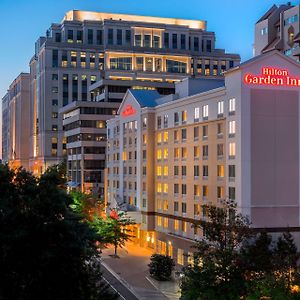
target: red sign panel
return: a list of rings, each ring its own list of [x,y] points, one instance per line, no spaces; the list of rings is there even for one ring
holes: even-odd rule
[[[127,105],[123,111],[122,111],[121,115],[124,117],[126,117],[131,116],[136,114],[136,110],[130,105]]]
[[[248,73],[244,75],[244,82],[245,84],[254,85],[264,85],[279,86],[283,86],[300,87],[300,78],[297,78],[289,75],[289,71],[285,69],[282,69],[270,67],[263,67],[262,69],[262,73],[259,75]]]

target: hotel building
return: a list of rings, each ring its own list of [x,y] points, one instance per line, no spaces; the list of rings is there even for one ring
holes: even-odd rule
[[[38,39],[35,53],[30,62],[31,90],[31,123],[30,128],[31,134],[30,169],[37,173],[43,172],[48,165],[58,163],[66,153],[66,138],[64,137],[62,115],[58,114],[59,109],[70,104],[74,101],[85,102],[95,101],[120,103],[125,93],[128,88],[145,89],[155,89],[161,94],[169,94],[174,92],[174,83],[188,76],[215,78],[221,78],[224,71],[239,64],[240,60],[239,55],[227,54],[224,50],[215,48],[215,33],[207,31],[205,21],[140,16],[81,11],[72,10],[66,13],[61,23],[51,25],[45,36]]]
[[[198,87],[204,80],[187,79],[176,85],[176,94],[162,97],[155,91],[144,91],[128,90],[120,107],[117,116],[107,122],[108,131],[106,197],[107,205],[125,210],[137,220],[136,235],[142,245],[153,248],[155,252],[171,255],[179,265],[187,264],[192,244],[203,236],[201,230],[195,230],[192,225],[207,217],[202,205],[207,204],[221,205],[223,199],[231,199],[236,201],[239,211],[250,217],[253,228],[266,228],[271,232],[280,232],[289,227],[300,245],[300,216],[300,181],[299,177],[300,161],[300,149],[299,145],[300,131],[300,81],[297,77],[300,71],[300,67],[298,63],[277,51],[273,51],[256,57],[225,73],[225,81],[222,85],[203,88],[200,93],[190,93],[186,86],[192,86],[194,81]]]
[[[291,1],[286,4],[278,6],[274,5],[259,19],[255,25],[255,31],[254,54],[255,56],[275,49],[298,61],[300,60],[300,49],[299,45],[300,41],[300,23],[299,19],[300,9],[300,5],[291,5]]]
[[[19,75],[10,85],[6,95],[2,99],[2,148],[3,162],[8,163],[12,167],[18,167],[23,166],[24,168],[28,168],[29,160],[29,126],[28,126],[30,118],[30,75],[27,73],[20,73]]]

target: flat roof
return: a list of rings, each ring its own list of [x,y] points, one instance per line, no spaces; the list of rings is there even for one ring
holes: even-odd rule
[[[173,25],[186,26],[190,28],[197,29],[206,30],[206,21],[200,20],[191,20],[185,19],[167,18],[147,16],[134,15],[120,14],[107,13],[101,12],[96,12],[77,10],[71,10],[66,13],[62,21],[81,21],[81,22],[85,20],[96,21],[110,20],[110,19],[118,21],[120,20],[125,21],[137,22],[141,22],[157,24],[162,24]]]

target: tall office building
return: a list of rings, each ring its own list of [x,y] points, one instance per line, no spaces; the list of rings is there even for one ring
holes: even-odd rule
[[[299,45],[300,41],[300,23],[299,21],[300,5],[293,6],[290,1],[287,4],[278,6],[274,5],[259,19],[255,25],[255,31],[254,54],[256,56],[269,51],[276,50],[280,51],[286,55],[298,61],[300,60],[300,49]]]
[[[8,163],[12,167],[18,167],[23,166],[24,168],[28,168],[29,162],[29,142],[30,106],[30,75],[27,73],[21,73],[11,84],[6,95],[2,99],[2,148],[3,162]]]
[[[9,92],[7,92],[2,99],[2,162],[4,163],[8,163],[9,143]]]
[[[176,94],[162,97],[155,91],[144,91],[128,90],[119,108],[118,115],[108,121],[106,201],[110,207],[117,207],[128,212],[137,221],[136,234],[142,245],[153,248],[156,252],[172,256],[179,265],[187,264],[196,239],[203,238],[203,231],[192,226],[207,218],[204,204],[222,205],[225,199],[235,200],[239,211],[249,216],[254,228],[264,228],[271,232],[283,232],[288,226],[300,247],[299,229],[300,225],[300,196],[299,191],[300,149],[299,145],[300,129],[300,81],[298,77],[300,66],[298,62],[285,56],[276,50],[256,57],[225,73],[225,84],[213,85],[204,84],[201,93],[193,94],[193,81],[198,89],[201,81],[188,79],[178,84]]]
[[[228,54],[223,50],[215,48],[215,34],[206,30],[206,22],[202,21],[115,14],[81,11],[69,11],[60,24],[52,24],[45,37],[41,37],[37,42],[35,54],[30,62],[31,84],[31,143],[30,168],[37,173],[41,172],[50,164],[59,162],[66,153],[66,141],[63,135],[62,116],[58,114],[58,109],[75,101],[88,101],[95,100],[100,101],[121,102],[122,98],[128,87],[143,88],[153,88],[162,94],[168,94],[174,91],[174,82],[181,80],[187,76],[219,78],[224,71],[239,64],[240,60],[239,55]]]

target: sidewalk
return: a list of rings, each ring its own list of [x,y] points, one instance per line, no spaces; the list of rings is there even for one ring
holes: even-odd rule
[[[111,256],[114,252],[112,248],[104,249],[102,251],[102,260],[105,266],[113,273],[136,295],[138,299],[145,300],[165,300],[169,299],[174,300],[180,299],[177,293],[178,287],[174,281],[168,282],[158,282],[149,277],[148,266],[152,252],[149,250],[130,243],[128,243],[124,249],[118,249],[118,254],[120,258],[112,258]]]

